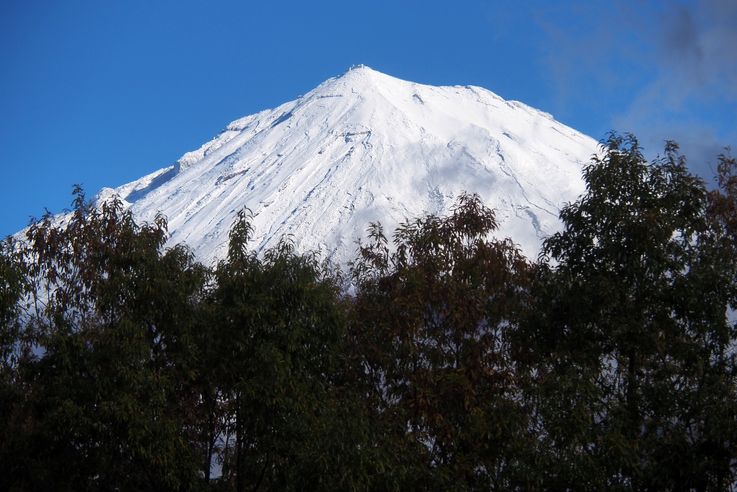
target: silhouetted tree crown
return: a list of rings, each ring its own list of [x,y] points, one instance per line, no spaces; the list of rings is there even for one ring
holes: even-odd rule
[[[238,211],[230,232],[227,257],[210,269],[197,262],[185,245],[168,247],[165,217],[141,225],[118,198],[94,207],[76,186],[71,212],[33,221],[22,236],[0,244],[0,470],[0,490],[731,490],[737,482],[737,325],[737,162],[727,152],[719,157],[713,189],[689,172],[676,144],[668,141],[661,156],[648,163],[634,136],[611,134],[582,172],[587,192],[561,210],[562,230],[545,240],[539,259],[526,259],[510,239],[497,239],[497,218],[476,195],[461,194],[447,217],[430,215],[403,222],[388,239],[380,223],[370,224],[347,276],[312,253],[298,253],[288,238],[258,255],[248,247],[253,232],[249,210]]]

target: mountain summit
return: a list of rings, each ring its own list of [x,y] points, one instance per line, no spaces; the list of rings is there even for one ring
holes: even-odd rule
[[[499,236],[512,238],[529,255],[537,255],[543,238],[559,229],[558,212],[564,202],[574,200],[583,190],[581,167],[596,150],[596,141],[554,120],[550,115],[515,101],[507,101],[485,89],[472,86],[435,87],[401,80],[359,65],[337,77],[329,79],[299,99],[231,122],[219,135],[196,150],[185,154],[172,165],[116,189],[105,188],[97,195],[100,200],[117,193],[139,220],[151,220],[159,210],[168,218],[172,243],[186,242],[205,263],[225,256],[229,229],[237,211],[246,206],[253,212],[254,248],[261,250],[274,244],[284,235],[290,235],[299,251],[317,250],[340,264],[354,257],[356,242],[371,221],[381,221],[390,233],[399,222],[429,213],[446,214],[461,191],[477,192],[488,206],[495,208],[500,225]]]

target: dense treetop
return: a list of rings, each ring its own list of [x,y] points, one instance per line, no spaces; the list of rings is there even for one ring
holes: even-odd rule
[[[211,269],[199,264],[184,244],[165,250],[166,219],[139,225],[117,199],[94,208],[77,188],[72,212],[63,220],[47,215],[31,224],[23,241],[5,240],[0,248],[0,466],[1,490],[731,490],[737,481],[737,325],[737,162],[727,154],[720,156],[714,188],[690,174],[676,144],[668,143],[661,158],[647,163],[635,137],[612,134],[584,170],[587,192],[561,211],[562,231],[546,240],[540,258],[526,259],[511,240],[493,239],[497,218],[475,195],[460,195],[451,215],[421,217],[405,223],[388,239],[380,224],[371,224],[348,273],[322,263],[314,253],[298,254],[287,239],[258,257],[248,246],[251,233],[248,210],[241,211],[231,229],[228,256]]]

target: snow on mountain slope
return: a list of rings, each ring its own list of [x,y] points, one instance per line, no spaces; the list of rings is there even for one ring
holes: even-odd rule
[[[363,237],[369,222],[380,220],[389,233],[401,221],[429,213],[446,214],[461,191],[477,192],[497,213],[500,237],[512,237],[528,255],[536,256],[543,238],[559,229],[558,212],[564,202],[574,200],[583,190],[581,167],[596,150],[596,141],[558,122],[549,115],[517,102],[505,100],[485,89],[471,86],[436,87],[403,81],[361,65],[327,81],[295,101],[232,122],[218,136],[195,151],[185,154],[173,165],[115,189],[104,189],[97,197],[103,199],[116,192],[141,220],[152,220],[158,210],[169,218],[170,243],[186,242],[206,264],[226,255],[228,232],[237,211],[246,205],[253,213],[254,239],[252,246],[260,251],[276,243],[282,235],[291,235],[299,251],[317,250],[341,265],[354,257],[357,238]]]

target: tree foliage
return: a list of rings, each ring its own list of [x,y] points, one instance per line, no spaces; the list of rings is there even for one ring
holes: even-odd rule
[[[702,489],[723,490],[733,484],[736,405],[735,392],[734,327],[727,318],[734,283],[733,242],[726,239],[725,221],[715,218],[715,204],[726,198],[716,191],[708,195],[701,180],[689,174],[675,144],[667,143],[664,155],[648,165],[634,136],[613,135],[604,143],[603,156],[596,158],[583,170],[588,192],[561,211],[564,230],[545,241],[544,252],[554,260],[542,266],[526,335],[531,343],[540,426],[546,430],[543,441],[547,454],[545,480],[557,487],[579,481],[594,489],[650,490]]]
[[[351,445],[357,446],[350,427],[340,420],[348,417],[344,405],[351,405],[349,381],[345,380],[346,362],[343,356],[344,318],[338,298],[338,281],[321,268],[315,256],[295,254],[293,244],[284,239],[273,249],[266,251],[261,259],[247,249],[250,230],[246,212],[241,212],[232,228],[228,256],[215,270],[216,286],[210,295],[217,311],[211,336],[224,345],[218,350],[221,393],[227,403],[224,469],[225,479],[233,484],[236,490],[347,489],[356,487],[354,473],[345,461],[353,459]]]
[[[403,224],[395,234],[395,252],[391,254],[380,228],[374,226],[370,244],[361,248],[361,258],[355,268],[358,292],[354,310],[352,332],[367,371],[372,406],[399,460],[392,464],[398,472],[402,488],[455,489],[480,488],[510,488],[525,481],[515,466],[528,440],[528,422],[510,355],[509,338],[526,303],[526,289],[530,266],[511,242],[490,239],[497,223],[492,211],[483,206],[477,195],[461,195],[451,216],[440,218],[432,216]]]
[[[648,163],[634,136],[611,134],[584,170],[586,193],[561,211],[562,230],[546,240],[539,259],[527,260],[509,239],[496,239],[497,219],[475,195],[462,194],[448,217],[426,216],[403,223],[388,240],[380,224],[372,224],[347,277],[309,253],[298,254],[288,238],[259,255],[248,247],[252,232],[248,210],[239,211],[231,230],[228,256],[211,269],[198,263],[184,245],[166,248],[166,218],[139,225],[118,198],[94,207],[77,187],[71,212],[31,222],[23,238],[0,243],[0,416],[0,490],[731,490],[737,482],[737,162],[727,152],[720,157],[713,189],[689,172],[676,144],[668,142],[661,157]]]

